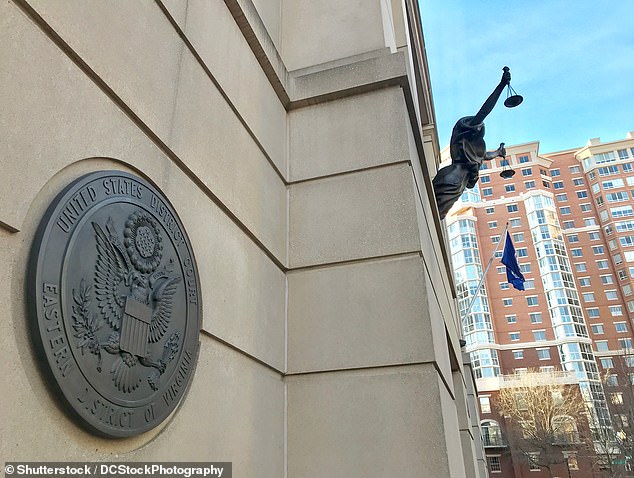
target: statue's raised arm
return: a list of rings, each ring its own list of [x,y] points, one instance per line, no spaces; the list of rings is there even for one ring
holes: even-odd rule
[[[465,188],[473,188],[478,181],[480,168],[483,160],[490,160],[499,156],[504,157],[506,153],[503,142],[496,151],[487,152],[484,137],[484,126],[483,121],[492,111],[505,87],[510,84],[511,77],[509,68],[505,66],[501,80],[479,110],[475,116],[466,116],[457,121],[453,129],[450,144],[450,153],[452,160],[452,164],[439,170],[433,181],[434,191],[441,219],[445,217],[450,208],[461,195]]]

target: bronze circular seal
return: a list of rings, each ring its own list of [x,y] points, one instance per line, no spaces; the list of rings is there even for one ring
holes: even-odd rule
[[[127,437],[150,430],[162,422],[180,402],[192,378],[198,355],[201,312],[198,271],[191,246],[182,224],[170,203],[157,189],[141,178],[119,171],[102,171],[83,176],[68,186],[52,203],[39,228],[31,257],[29,300],[33,316],[32,331],[38,353],[45,358],[54,383],[70,408],[90,431],[110,437]]]

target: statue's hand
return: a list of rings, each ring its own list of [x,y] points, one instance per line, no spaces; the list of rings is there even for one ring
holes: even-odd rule
[[[498,153],[500,157],[504,158],[506,155],[505,143],[500,143],[500,145],[498,149]]]
[[[510,70],[506,65],[503,69],[503,74],[501,79],[501,83],[505,85],[506,85],[510,84],[511,78]]]

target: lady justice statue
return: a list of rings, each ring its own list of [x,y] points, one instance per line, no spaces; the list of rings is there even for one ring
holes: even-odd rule
[[[479,170],[483,160],[490,160],[496,157],[505,157],[506,153],[503,142],[496,151],[487,152],[484,137],[485,130],[483,121],[493,109],[505,87],[510,84],[511,77],[509,67],[504,67],[502,77],[499,83],[475,116],[467,116],[458,120],[453,129],[450,144],[450,153],[452,160],[452,164],[439,170],[433,181],[434,192],[441,219],[444,219],[450,208],[461,195],[465,188],[473,189],[479,178]]]

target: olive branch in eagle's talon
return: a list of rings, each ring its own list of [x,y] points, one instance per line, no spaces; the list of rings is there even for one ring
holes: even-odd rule
[[[72,313],[74,336],[80,340],[78,345],[83,355],[85,349],[98,356],[97,370],[101,373],[101,362],[102,364],[101,350],[104,344],[100,344],[96,336],[96,332],[103,326],[103,320],[97,315],[89,312],[89,308],[91,301],[92,287],[86,285],[85,279],[82,279],[78,291],[73,288],[73,299],[75,303],[72,307]]]

